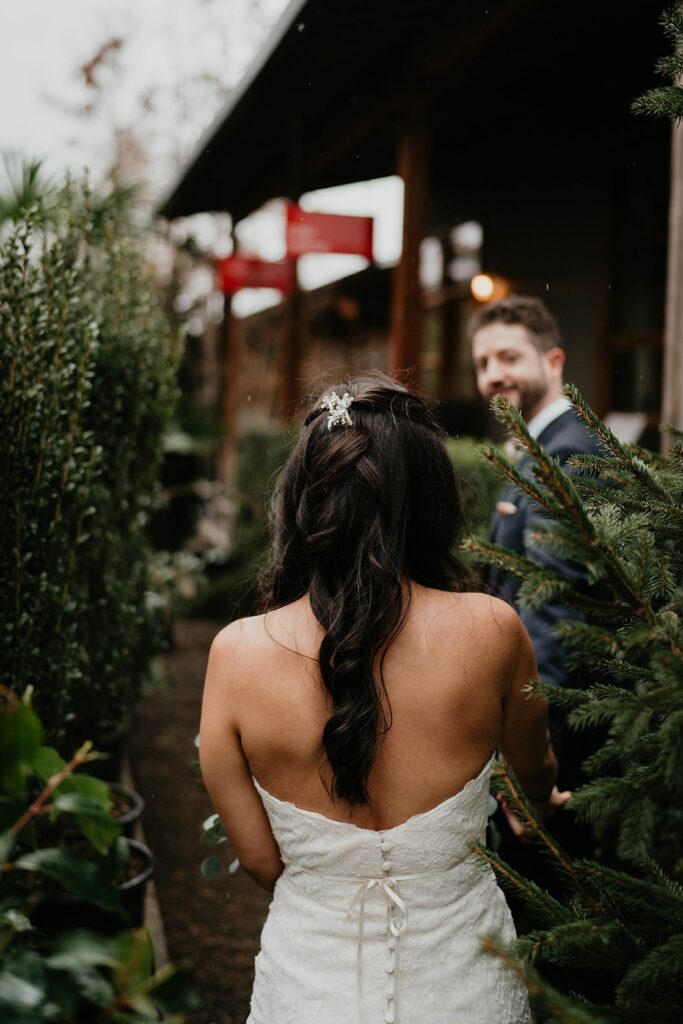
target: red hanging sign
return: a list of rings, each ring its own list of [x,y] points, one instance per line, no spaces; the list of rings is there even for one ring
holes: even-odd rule
[[[373,233],[373,217],[367,217],[331,214],[306,211],[292,204],[287,207],[286,241],[287,255],[291,258],[297,258],[308,253],[341,253],[360,255],[372,261]]]
[[[216,261],[216,269],[219,288],[223,293],[232,294],[244,288],[273,288],[289,295],[295,288],[295,265],[289,260],[270,262],[251,257],[233,255]]]

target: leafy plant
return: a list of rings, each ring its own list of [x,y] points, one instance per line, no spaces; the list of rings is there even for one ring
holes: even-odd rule
[[[176,397],[175,374],[180,352],[179,339],[170,333],[144,271],[137,235],[126,204],[102,202],[81,185],[64,187],[48,219],[33,210],[0,246],[0,457],[4,466],[0,494],[4,512],[0,536],[0,667],[4,680],[19,693],[30,683],[35,687],[35,703],[51,739],[63,750],[79,745],[86,736],[102,743],[119,734],[161,641],[161,625],[150,602],[148,522],[155,501],[163,435]]]
[[[80,770],[99,757],[86,742],[68,762],[42,743],[42,726],[31,705],[29,692],[21,699],[5,688],[0,709],[0,1003],[2,1024],[35,1024],[40,1021],[73,1024],[85,1022],[159,1021],[198,1004],[184,976],[168,965],[155,972],[151,942],[145,929],[126,929],[126,916],[114,881],[125,860],[125,843],[112,816],[108,786]],[[117,924],[117,934],[77,926],[59,926],[61,901],[66,899],[73,919],[88,906]],[[71,828],[80,831],[81,844],[74,853]]]

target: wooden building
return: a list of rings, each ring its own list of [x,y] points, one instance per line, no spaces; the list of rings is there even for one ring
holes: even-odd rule
[[[158,210],[166,218],[227,209],[237,221],[273,197],[298,198],[303,192],[398,173],[405,182],[403,254],[384,290],[388,331],[383,363],[393,370],[410,370],[443,397],[468,402],[473,392],[462,325],[472,305],[467,284],[449,277],[457,225],[481,225],[481,269],[504,280],[512,290],[540,294],[558,316],[567,345],[568,375],[601,414],[613,410],[646,412],[656,419],[660,412],[670,176],[670,126],[631,114],[631,100],[655,83],[654,62],[667,46],[657,22],[662,5],[656,0],[576,0],[571,6],[532,0],[292,0],[245,78]],[[281,411],[306,382],[308,322],[299,297],[281,320],[276,347]],[[418,277],[420,243],[427,236],[437,239],[445,254],[443,284],[426,295]],[[228,406],[239,404],[238,358],[225,335],[228,357]]]

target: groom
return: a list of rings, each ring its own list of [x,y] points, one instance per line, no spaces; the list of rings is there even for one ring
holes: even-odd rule
[[[530,434],[569,471],[566,462],[572,454],[602,454],[601,449],[580,421],[562,391],[565,353],[557,322],[540,298],[513,295],[483,307],[471,322],[472,353],[478,391],[487,402],[497,394],[505,394],[523,416]],[[525,494],[508,484],[498,502],[491,526],[491,541],[523,555],[542,566],[556,569],[572,581],[583,578],[579,567],[563,561],[529,542],[531,533],[546,520]],[[576,686],[567,668],[561,641],[555,636],[555,627],[563,620],[578,615],[560,604],[550,603],[535,611],[518,609],[534,645],[540,678],[545,683],[558,686]],[[550,729],[559,769],[557,788],[571,791],[579,784],[581,763],[588,752],[578,734],[569,731],[560,710],[550,704]],[[558,814],[549,827],[572,853],[588,852],[590,837],[576,826],[571,815]],[[495,571],[489,577],[490,591],[514,604],[518,584]],[[509,833],[502,835],[505,859],[513,846],[514,859],[533,857],[522,851]],[[531,475],[526,456],[518,466],[523,473]],[[520,865],[519,870],[526,874],[532,873]]]

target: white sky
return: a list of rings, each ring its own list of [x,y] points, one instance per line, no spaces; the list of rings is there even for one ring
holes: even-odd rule
[[[79,171],[88,168],[96,179],[111,165],[116,132],[132,131],[143,149],[140,166],[156,196],[163,194],[223,104],[220,86],[235,86],[289,0],[2,0],[0,51],[0,150],[19,150],[24,157],[42,159],[46,170],[58,176],[67,166]],[[390,264],[400,255],[402,191],[401,179],[392,178],[377,182],[356,184],[305,196],[301,204],[310,209],[375,216],[375,260]],[[284,232],[281,207],[275,203],[240,229],[239,242],[266,259],[283,256]],[[359,257],[312,254],[299,260],[301,287],[310,288],[346,275],[365,264]],[[122,46],[98,73],[99,90],[87,89],[80,68],[92,59],[106,41],[120,37]],[[235,313],[243,315],[278,299],[277,293],[244,290],[235,298]],[[94,109],[88,115],[83,109],[89,101]]]

